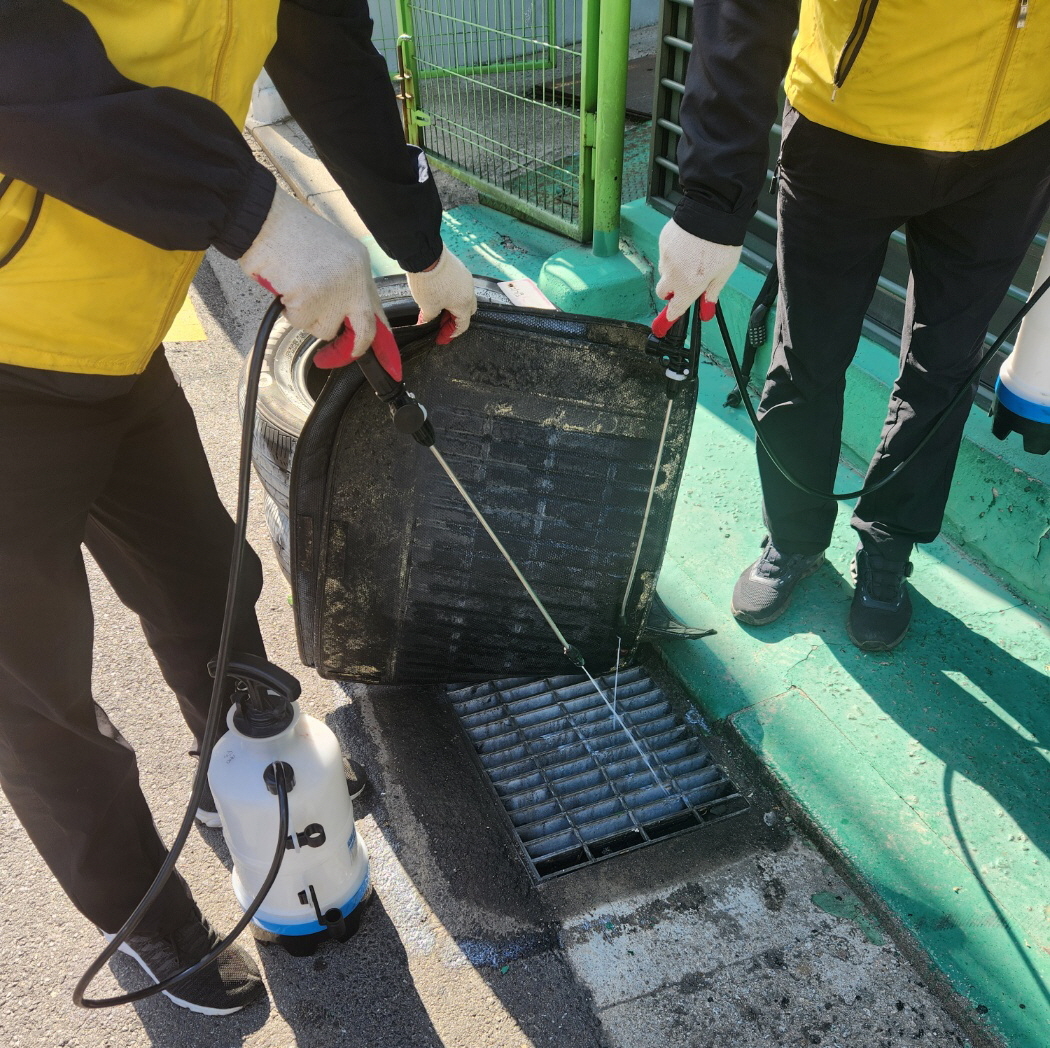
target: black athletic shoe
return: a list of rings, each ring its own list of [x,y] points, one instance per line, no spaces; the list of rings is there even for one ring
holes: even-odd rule
[[[825,561],[823,552],[812,555],[780,553],[767,535],[763,542],[764,552],[760,558],[743,572],[737,581],[732,596],[731,611],[736,620],[755,626],[767,624],[778,618],[788,607],[794,589],[799,582],[817,571]]]
[[[178,1006],[204,1015],[229,1015],[267,997],[266,989],[257,966],[246,952],[234,942],[213,962],[198,973],[161,992]],[[202,916],[166,937],[131,936],[118,950],[133,958],[156,983],[190,966],[202,958],[222,940],[206,920]]]
[[[891,650],[902,641],[909,628],[912,612],[911,600],[905,581],[912,573],[911,561],[892,561],[858,547],[851,569],[856,586],[847,623],[847,632],[852,642],[862,650],[871,652]]]
[[[218,813],[216,804],[209,784],[206,780],[204,790],[195,813],[195,818],[204,826],[210,828],[221,828],[221,819]],[[194,747],[188,751],[188,755],[195,758],[199,757],[199,742]]]
[[[364,792],[368,785],[368,781],[363,769],[358,763],[344,756],[343,761],[344,772],[347,784],[348,792],[352,801],[358,799]],[[195,814],[197,820],[204,826],[210,828],[221,828],[222,824],[211,790],[210,785],[206,783],[204,791]]]

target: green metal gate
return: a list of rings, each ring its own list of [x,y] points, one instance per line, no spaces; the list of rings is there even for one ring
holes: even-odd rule
[[[595,228],[595,156],[600,124],[619,125],[622,155],[623,105],[630,9],[628,0],[397,0],[399,76],[407,136],[425,150],[432,162],[478,188],[485,201],[534,223],[584,242],[591,238]],[[603,120],[601,110],[614,111],[618,81],[621,106],[614,119]],[[617,174],[615,211],[619,208],[619,178]],[[608,39],[599,47],[600,27]]]
[[[663,0],[658,41],[657,84],[654,106],[653,146],[650,171],[649,203],[670,216],[682,195],[678,181],[677,148],[681,135],[679,113],[687,65],[692,46],[692,22],[693,0]],[[899,350],[909,269],[904,233],[898,229],[892,236],[882,274],[866,319],[864,335],[896,354]],[[1005,298],[993,318],[985,343],[990,347],[1031,290],[1050,226],[1049,215],[1029,250]],[[776,199],[771,193],[761,193],[758,210],[745,238],[744,260],[755,269],[766,272],[774,256],[776,237]],[[1013,344],[1007,342],[1000,353],[990,361],[982,376],[979,402],[987,407],[999,368]],[[770,134],[770,158],[776,158],[780,147],[780,125],[775,124]]]

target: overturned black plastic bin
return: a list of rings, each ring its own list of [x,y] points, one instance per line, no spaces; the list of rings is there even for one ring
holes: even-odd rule
[[[402,351],[406,385],[427,408],[442,453],[570,643],[578,648],[592,673],[605,671],[636,647],[655,589],[689,438],[695,400],[695,383],[688,380],[672,403],[662,453],[660,443],[668,405],[663,365],[646,353],[647,327],[569,314],[481,305],[468,331],[447,348],[434,346],[435,325],[395,328]],[[383,684],[466,683],[525,675],[535,677],[572,671],[561,644],[429,450],[399,432],[355,365],[331,373],[294,448],[290,493],[293,602],[301,657],[325,678]],[[645,536],[623,619],[620,615],[658,453],[661,461]]]

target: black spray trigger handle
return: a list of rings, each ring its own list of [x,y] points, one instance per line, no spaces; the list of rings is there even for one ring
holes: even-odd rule
[[[356,362],[376,394],[389,408],[395,427],[399,432],[413,436],[416,441],[428,447],[434,444],[434,433],[432,425],[428,420],[426,408],[416,400],[415,396],[407,390],[403,381],[394,378],[384,367],[370,347]]]
[[[383,402],[388,402],[406,389],[403,382],[394,378],[381,364],[373,349],[369,348],[356,362],[376,394]]]
[[[690,310],[673,322],[667,320],[667,306],[652,323],[651,332],[647,339],[646,354],[655,359],[664,367],[668,397],[673,398],[684,381],[692,376],[694,369],[694,353],[684,348],[689,327]]]

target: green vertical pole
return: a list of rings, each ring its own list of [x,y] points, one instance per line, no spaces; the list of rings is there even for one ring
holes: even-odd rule
[[[626,102],[626,88],[630,25],[630,0],[601,0],[599,5],[598,32],[598,92],[595,137],[594,179],[595,183],[593,245],[594,255],[608,258],[619,253],[619,240]]]

